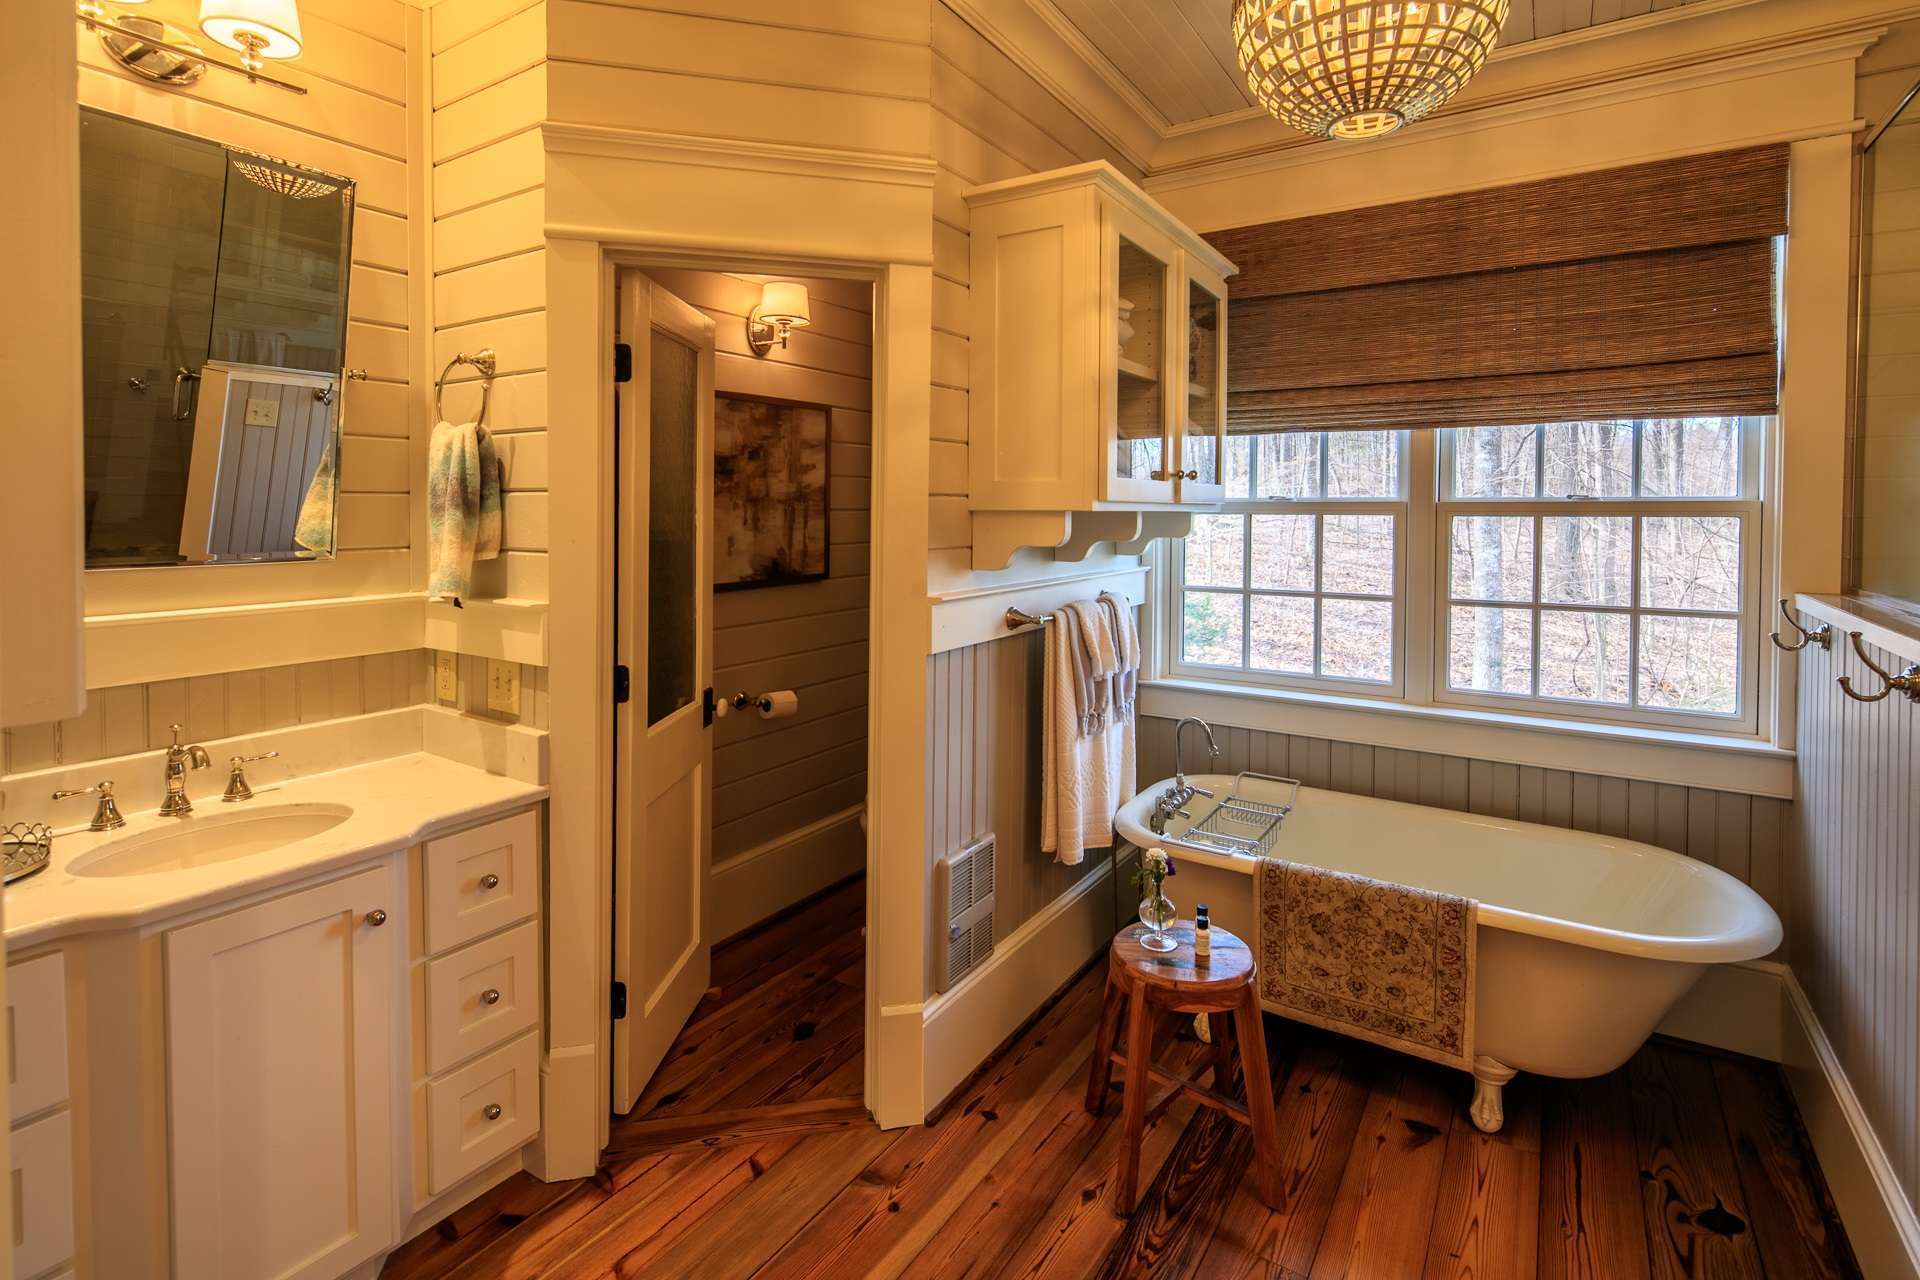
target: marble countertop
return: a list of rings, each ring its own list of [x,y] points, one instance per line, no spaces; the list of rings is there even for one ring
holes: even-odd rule
[[[91,833],[83,825],[57,833],[49,867],[4,890],[4,941],[10,951],[76,934],[147,925],[214,903],[387,855],[435,834],[528,806],[547,797],[548,789],[425,753],[412,753],[255,788],[255,799],[237,804],[196,800],[196,811],[187,818],[163,818],[151,810],[126,814],[127,825],[111,832]],[[198,867],[120,876],[75,875],[73,864],[110,842],[150,832],[172,831],[195,821],[284,805],[346,805],[353,813],[331,829],[270,850]]]

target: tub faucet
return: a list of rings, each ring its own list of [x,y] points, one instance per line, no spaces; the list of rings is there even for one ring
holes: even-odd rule
[[[204,747],[197,744],[182,746],[181,737],[184,725],[174,723],[171,727],[173,741],[167,750],[165,765],[165,797],[159,810],[161,816],[185,816],[192,812],[192,803],[186,793],[186,775],[189,768],[200,769],[210,767],[210,758]]]
[[[1210,763],[1218,759],[1220,753],[1211,728],[1205,721],[1195,717],[1185,717],[1178,722],[1175,729],[1176,771],[1174,785],[1163,797],[1171,802],[1171,808],[1176,810],[1182,808],[1196,796],[1212,798],[1213,794],[1210,790],[1186,783],[1182,745],[1184,731],[1189,725],[1198,726],[1206,737]]]

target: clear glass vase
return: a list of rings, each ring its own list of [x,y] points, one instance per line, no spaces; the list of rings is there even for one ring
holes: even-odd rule
[[[1175,919],[1175,904],[1157,889],[1152,895],[1142,900],[1139,907],[1139,917],[1146,930],[1140,941],[1140,945],[1147,950],[1164,953],[1174,950],[1178,944],[1177,940],[1167,931]]]

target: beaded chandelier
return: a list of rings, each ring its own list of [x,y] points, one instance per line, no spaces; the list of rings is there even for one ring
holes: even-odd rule
[[[1231,27],[1239,64],[1255,99],[1278,120],[1313,136],[1358,140],[1380,137],[1431,113],[1457,93],[1486,62],[1510,9],[1508,0],[1235,0]]]

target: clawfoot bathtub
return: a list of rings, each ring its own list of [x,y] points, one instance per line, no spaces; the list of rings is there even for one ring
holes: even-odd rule
[[[1496,1131],[1503,1122],[1501,1091],[1518,1071],[1573,1078],[1605,1074],[1628,1060],[1711,964],[1764,957],[1779,945],[1782,927],[1773,910],[1751,888],[1706,863],[1630,840],[1303,787],[1273,846],[1274,856],[1395,883],[1466,896],[1479,902],[1474,1121],[1483,1131]],[[1115,818],[1120,837],[1136,846],[1164,845],[1179,872],[1168,888],[1184,915],[1204,901],[1215,921],[1249,940],[1254,936],[1253,859],[1242,855],[1179,848],[1177,838],[1205,818],[1217,800],[1194,799],[1190,819],[1174,818],[1161,838],[1147,822],[1170,780],[1145,787]],[[1247,778],[1242,796],[1283,804],[1291,785]],[[1222,798],[1236,782],[1231,774],[1187,778]]]

